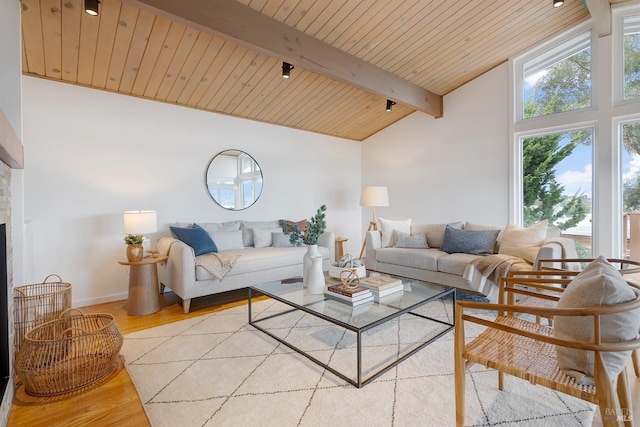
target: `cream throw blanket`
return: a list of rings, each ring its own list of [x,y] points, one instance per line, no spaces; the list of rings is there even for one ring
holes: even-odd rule
[[[195,262],[196,267],[201,266],[219,280],[222,280],[233,267],[240,256],[239,254],[233,255],[226,255],[212,252],[196,257]]]
[[[222,280],[233,267],[240,256],[239,254],[231,255],[227,255],[216,253],[208,253],[195,257],[195,267],[200,266],[206,270],[216,278]],[[171,238],[163,238],[158,241],[158,249],[161,255],[168,255],[172,245],[179,240]]]
[[[467,265],[463,274],[463,278],[469,282],[471,288],[485,295],[490,295],[492,286],[497,286],[501,277],[507,276],[514,266],[518,266],[516,270],[530,269],[531,265],[519,257],[502,254],[492,254],[494,255],[483,256],[476,259]]]
[[[531,270],[531,264],[520,257],[503,254],[494,254],[478,258],[467,265],[463,274],[463,278],[469,282],[471,288],[488,296],[492,286],[498,286],[500,278],[508,275],[512,269],[517,270]],[[570,259],[574,259],[578,258],[574,241],[570,239],[558,237],[559,238],[550,238],[544,241],[543,245],[550,243],[555,243],[561,245],[561,258]],[[580,271],[580,263],[565,263],[561,268],[574,271]]]

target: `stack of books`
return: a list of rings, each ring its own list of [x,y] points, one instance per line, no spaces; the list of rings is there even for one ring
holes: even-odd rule
[[[347,288],[340,285],[329,285],[325,294],[326,297],[354,306],[370,303],[374,301],[372,290],[362,286],[358,286],[357,288]]]
[[[404,287],[401,280],[396,278],[385,276],[372,276],[360,280],[360,286],[370,289],[376,302],[380,302],[380,298],[388,299],[384,297],[389,297],[389,299],[394,299],[392,297],[403,291]]]

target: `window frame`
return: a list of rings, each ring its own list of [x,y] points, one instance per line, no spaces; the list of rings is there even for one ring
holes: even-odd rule
[[[530,50],[524,54],[513,59],[512,66],[514,73],[513,77],[514,79],[511,89],[514,93],[514,105],[515,109],[513,117],[515,125],[526,123],[544,123],[550,118],[557,118],[570,117],[574,115],[586,112],[597,111],[598,107],[598,80],[597,59],[598,51],[597,44],[594,40],[597,36],[590,22],[578,25],[571,29],[552,39],[542,43]],[[591,68],[591,105],[580,109],[553,114],[529,118],[524,118],[524,64],[544,55],[551,50],[557,49],[562,45],[574,38],[578,37],[586,32],[590,32]],[[543,127],[546,125],[542,124],[535,127]]]

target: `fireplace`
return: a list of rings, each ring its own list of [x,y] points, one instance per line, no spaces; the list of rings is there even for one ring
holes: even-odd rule
[[[8,417],[15,391],[15,373],[12,362],[14,357],[13,348],[13,283],[14,277],[13,266],[13,245],[14,239],[11,232],[13,220],[12,215],[12,190],[21,191],[21,186],[13,190],[11,185],[13,169],[22,169],[24,162],[22,144],[6,116],[0,107],[0,403],[0,426],[7,424]],[[16,221],[20,223],[24,220],[19,214]]]
[[[3,307],[0,310],[0,401],[2,401],[11,375],[10,365],[11,353],[11,346],[9,330],[9,308],[8,294],[7,265],[6,224],[0,224],[0,307]]]
[[[2,400],[11,376],[11,368],[9,364],[11,357],[11,343],[9,340],[9,309],[0,310],[0,401]],[[9,301],[7,285],[7,224],[0,224],[0,307],[9,307]]]

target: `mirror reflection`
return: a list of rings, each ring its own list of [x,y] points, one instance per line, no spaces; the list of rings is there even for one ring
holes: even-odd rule
[[[248,154],[239,150],[227,150],[215,155],[207,167],[206,182],[208,192],[217,204],[226,209],[233,210],[243,210],[254,204],[258,199],[262,191],[263,183],[263,176],[259,164]]]

